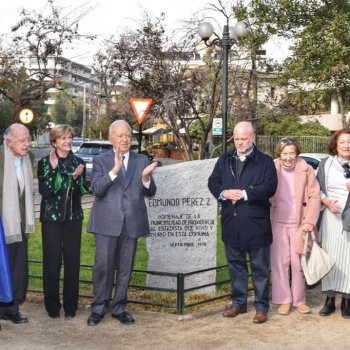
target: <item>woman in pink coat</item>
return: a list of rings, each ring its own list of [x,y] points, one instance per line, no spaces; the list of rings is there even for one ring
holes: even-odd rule
[[[276,147],[277,158],[275,162],[278,180],[278,185],[276,193],[271,199],[271,219],[273,235],[273,242],[270,249],[272,284],[272,303],[280,305],[277,312],[281,315],[288,315],[293,305],[300,313],[306,314],[311,312],[310,307],[306,305],[306,285],[301,271],[300,256],[303,250],[303,236],[309,231],[315,230],[320,210],[320,189],[313,168],[300,157],[300,146],[294,138],[288,137],[281,139]],[[289,270],[292,274],[290,279]]]

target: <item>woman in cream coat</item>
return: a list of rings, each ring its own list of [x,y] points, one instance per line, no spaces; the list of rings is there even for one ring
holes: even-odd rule
[[[301,270],[300,259],[303,249],[303,238],[306,233],[315,229],[320,210],[320,189],[313,168],[300,157],[300,146],[294,138],[288,137],[280,140],[276,147],[277,158],[275,162],[278,180],[278,187],[274,196],[271,200],[271,219],[273,235],[273,241],[270,252],[272,283],[272,303],[280,305],[277,312],[281,315],[288,315],[293,305],[300,313],[306,314],[312,311],[306,304],[306,285]],[[289,269],[292,276],[290,283]]]

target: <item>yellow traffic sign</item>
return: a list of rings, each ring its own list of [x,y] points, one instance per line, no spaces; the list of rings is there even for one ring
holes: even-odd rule
[[[34,114],[32,110],[28,109],[22,109],[19,114],[19,119],[20,119],[22,123],[27,124],[31,123],[34,117]]]

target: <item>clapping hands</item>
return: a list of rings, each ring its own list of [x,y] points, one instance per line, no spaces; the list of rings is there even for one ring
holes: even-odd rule
[[[53,147],[52,146],[50,153],[49,160],[52,168],[55,169],[58,167],[58,158],[56,153],[56,149]],[[83,164],[79,164],[75,169],[72,175],[74,180],[78,178],[83,172],[84,170],[84,166]]]
[[[79,164],[75,170],[72,175],[73,175],[73,179],[75,180],[76,179],[82,174],[84,170],[84,166],[83,164]]]
[[[143,171],[142,176],[143,181],[146,182],[150,181],[150,177],[153,171],[154,171],[158,164],[157,162],[152,162],[151,164],[146,167]]]
[[[123,165],[123,159],[121,154],[116,148],[114,160],[114,165],[112,169],[112,171],[114,175],[118,175]]]
[[[58,158],[56,152],[56,150],[53,146],[50,151],[50,155],[49,160],[52,168],[55,169],[57,168],[58,164]]]

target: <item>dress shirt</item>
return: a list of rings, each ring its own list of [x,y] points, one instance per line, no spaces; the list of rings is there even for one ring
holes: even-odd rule
[[[129,157],[130,152],[128,152],[122,155],[124,157],[124,161],[123,161],[126,172],[127,172]],[[115,175],[112,170],[109,173],[109,175],[112,181],[117,177],[120,175]],[[144,186],[148,189],[149,189],[151,181],[145,182],[142,180]],[[115,153],[115,150],[114,151]]]
[[[14,157],[14,163],[17,177],[21,192],[23,191],[24,187],[24,175],[23,173],[21,161],[22,161],[22,157]]]

